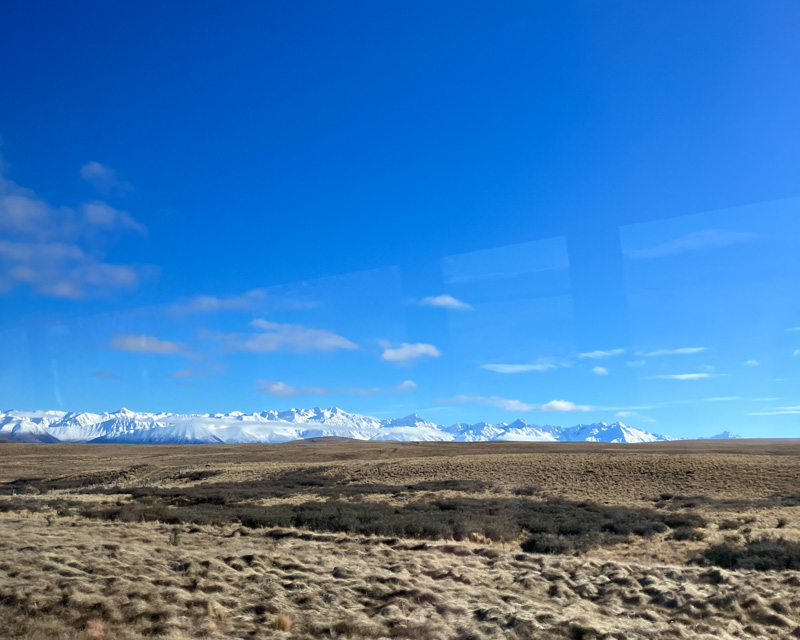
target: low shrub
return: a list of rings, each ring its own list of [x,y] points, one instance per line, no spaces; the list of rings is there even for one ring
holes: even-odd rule
[[[691,531],[703,521],[689,514],[682,518],[652,510],[603,505],[591,502],[576,503],[560,499],[538,501],[522,498],[467,498],[419,500],[398,506],[383,502],[361,502],[333,500],[263,506],[242,502],[219,504],[145,496],[125,503],[109,506],[84,505],[79,512],[87,517],[126,521],[158,521],[175,525],[187,523],[210,524],[237,522],[246,528],[291,527],[357,535],[464,540],[475,533],[494,541],[512,541],[527,531],[531,535],[524,548],[540,552],[561,553],[565,550],[580,551],[599,545],[614,544],[632,536],[647,537],[679,526]]]
[[[576,549],[579,545],[577,537],[572,536],[568,537],[542,533],[538,533],[532,535],[520,545],[522,550],[531,553],[554,554],[563,554]],[[586,545],[587,540],[582,540],[580,546]]]
[[[698,541],[703,540],[705,536],[702,532],[690,527],[686,527],[682,526],[675,529],[672,534],[672,539],[678,541]]]
[[[773,570],[777,571],[792,570],[800,570],[800,542],[792,541],[781,538],[771,538],[765,537],[747,542],[743,545],[737,545],[727,542],[711,546],[703,554],[706,560],[714,565],[729,569],[752,569],[762,571]]]

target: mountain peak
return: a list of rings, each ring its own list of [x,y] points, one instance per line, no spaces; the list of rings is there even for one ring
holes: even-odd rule
[[[711,436],[705,439],[740,439],[741,437],[740,435],[734,434],[727,430],[715,435]]]

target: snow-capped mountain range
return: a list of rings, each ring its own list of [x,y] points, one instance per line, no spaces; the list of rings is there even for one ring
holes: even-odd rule
[[[382,420],[333,408],[327,409],[313,408],[247,414],[240,412],[205,414],[144,413],[121,409],[115,412],[99,414],[55,411],[0,411],[0,439],[28,442],[50,443],[65,442],[164,444],[280,443],[294,440],[334,436],[359,440],[394,441],[588,441],[614,443],[638,443],[672,440],[666,436],[655,434],[617,422],[609,423],[580,424],[570,427],[530,424],[521,419],[508,423],[491,424],[483,422],[472,424],[461,423],[445,426],[426,421],[414,414],[402,418]]]

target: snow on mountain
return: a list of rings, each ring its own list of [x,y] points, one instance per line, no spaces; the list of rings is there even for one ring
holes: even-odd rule
[[[56,412],[6,412],[0,414],[0,438],[32,443],[40,442],[45,443],[54,443],[60,441],[48,432],[48,427],[51,419],[57,419],[64,414],[58,411],[58,415],[51,415]]]
[[[530,424],[521,418],[511,423],[490,424],[485,422],[444,426],[426,421],[415,414],[400,418],[380,420],[372,417],[349,413],[338,408],[295,409],[247,414],[239,412],[193,415],[134,412],[124,408],[114,412],[101,414],[52,411],[0,411],[0,438],[24,442],[73,442],[163,444],[279,443],[293,440],[333,436],[359,440],[394,441],[450,441],[469,442],[492,441],[586,441],[620,443],[633,443],[663,441],[671,439],[619,423],[599,423],[569,427]],[[736,437],[726,433],[714,438]]]
[[[638,443],[664,441],[672,440],[671,438],[661,435],[649,433],[640,429],[628,426],[620,422],[610,423],[602,422],[588,425],[580,424],[565,430],[561,439],[567,441],[582,441],[616,443]]]
[[[458,423],[448,427],[441,427],[444,432],[453,434],[453,439],[459,441],[468,442],[487,441],[496,439],[503,434],[506,424],[502,423],[495,425],[483,422],[473,424],[463,423]]]
[[[708,437],[703,439],[715,440],[726,439],[740,439],[741,437],[740,435],[734,434],[726,430],[719,434]]]
[[[561,427],[531,425],[521,418],[505,426],[503,432],[491,439],[495,440],[518,441],[556,441],[560,440],[560,435],[563,428]]]

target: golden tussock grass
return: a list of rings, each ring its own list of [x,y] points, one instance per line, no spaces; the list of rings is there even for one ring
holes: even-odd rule
[[[271,447],[143,447],[0,445],[0,455],[15,453],[0,470],[0,637],[67,640],[275,638],[316,638],[465,640],[563,638],[633,639],[645,638],[788,638],[800,626],[800,571],[726,570],[700,561],[709,546],[727,541],[739,547],[764,535],[800,540],[800,464],[800,450],[759,444],[644,447],[491,445],[365,445],[294,444]],[[404,513],[408,505],[440,504],[442,521],[458,516],[453,504],[483,505],[475,517],[491,519],[492,504],[520,505],[553,504],[555,498],[571,501],[553,517],[563,517],[583,499],[621,510],[613,517],[625,519],[641,512],[680,520],[702,515],[706,526],[665,528],[639,535],[618,535],[585,547],[567,547],[564,556],[522,552],[527,533],[495,542],[475,528],[454,539],[417,539],[331,530],[322,519],[318,528],[244,526],[235,520],[206,524],[190,521],[198,513],[249,514],[248,509],[293,508],[310,503],[333,505],[330,517],[352,505],[355,514],[369,513],[372,504]],[[147,521],[151,513],[188,514],[189,520],[175,523]],[[111,519],[129,504],[138,516],[128,521]],[[571,524],[565,520],[553,535],[569,537]]]

